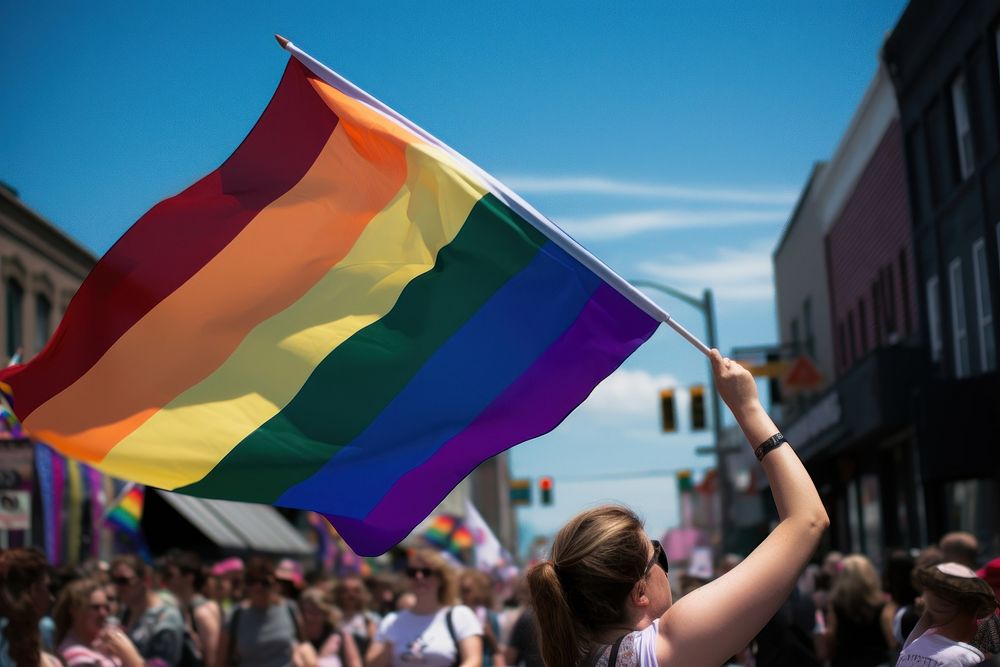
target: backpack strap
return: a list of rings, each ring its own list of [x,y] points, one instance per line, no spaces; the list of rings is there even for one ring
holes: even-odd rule
[[[450,635],[455,646],[456,656],[452,667],[458,667],[461,663],[461,658],[458,638],[455,630],[452,616],[453,616],[454,607],[450,607],[447,612],[445,620]]]
[[[616,640],[612,646],[611,652],[609,658],[608,667],[616,667],[617,659],[621,643],[627,635],[623,635]]]
[[[306,642],[303,624],[299,622],[299,617],[294,606],[289,601],[285,600],[283,603],[287,610],[294,628],[296,637],[299,642]]]

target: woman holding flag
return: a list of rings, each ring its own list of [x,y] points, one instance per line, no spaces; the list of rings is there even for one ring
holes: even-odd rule
[[[710,355],[717,388],[752,447],[768,477],[780,520],[773,532],[737,567],[673,604],[668,579],[668,562],[660,544],[647,536],[636,514],[621,506],[604,506],[578,514],[555,537],[550,559],[535,566],[527,575],[539,626],[542,654],[547,667],[578,667],[585,664],[600,667],[671,667],[675,665],[718,665],[747,645],[786,599],[829,523],[825,508],[807,471],[760,404],[754,379],[746,369],[712,349]]]

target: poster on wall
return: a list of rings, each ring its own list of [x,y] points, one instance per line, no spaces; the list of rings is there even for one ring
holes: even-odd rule
[[[31,441],[25,438],[11,439],[0,437],[0,532],[7,533],[14,531],[29,531],[31,524],[31,493],[33,481],[34,459],[33,447]],[[2,542],[10,545],[9,535],[4,534]],[[26,534],[24,542],[29,541]]]

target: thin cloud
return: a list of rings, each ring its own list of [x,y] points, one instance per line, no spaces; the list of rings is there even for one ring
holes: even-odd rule
[[[593,195],[638,197],[719,203],[793,206],[798,199],[799,191],[795,189],[754,189],[719,187],[700,187],[623,181],[600,177],[544,177],[524,175],[511,175],[502,180],[517,192],[537,194],[589,194]]]
[[[672,255],[659,262],[646,261],[639,264],[639,270],[648,277],[661,280],[681,289],[696,293],[705,287],[710,287],[718,299],[761,301],[774,299],[773,273],[770,253],[771,241],[759,241],[748,246],[717,248],[711,257],[695,257],[687,255]]]
[[[615,416],[633,419],[638,418],[647,420],[652,424],[658,423],[658,397],[661,389],[677,387],[679,383],[674,376],[667,374],[656,375],[644,370],[618,369],[595,388],[593,392],[581,409],[604,416]]]
[[[782,224],[787,220],[788,210],[724,209],[698,210],[659,209],[646,211],[616,213],[584,218],[557,218],[556,222],[569,233],[577,238],[608,239],[627,237],[641,232],[686,229],[705,229],[747,225]]]

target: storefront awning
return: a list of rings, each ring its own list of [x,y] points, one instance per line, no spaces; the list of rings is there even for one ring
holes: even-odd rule
[[[293,556],[313,554],[314,547],[278,512],[271,506],[233,501],[201,498],[162,491],[157,491],[164,500],[209,539],[220,547],[230,550],[242,550]]]

